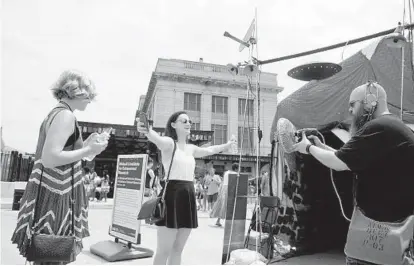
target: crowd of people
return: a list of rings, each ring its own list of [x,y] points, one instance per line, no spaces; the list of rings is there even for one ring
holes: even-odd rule
[[[208,213],[211,218],[216,218],[215,226],[221,227],[222,225],[221,220],[225,219],[226,214],[229,174],[237,174],[239,169],[239,163],[233,163],[230,169],[224,172],[223,176],[215,172],[215,167],[206,168],[205,173],[202,177],[194,179],[194,187],[197,207],[197,211]],[[153,159],[149,157],[147,168],[145,187],[144,200],[155,197],[161,192],[162,187],[160,182],[164,181],[163,178],[155,174],[154,168]],[[259,195],[264,196],[270,196],[270,188],[268,172],[265,169],[258,178],[251,177],[249,183],[249,196],[255,196]],[[254,202],[254,198],[251,197],[251,202]],[[258,182],[258,190],[256,187],[256,182]]]
[[[108,194],[110,191],[110,178],[108,173],[105,169],[103,172],[103,177],[100,177],[93,169],[91,170],[88,168],[84,168],[84,183],[86,191],[87,194],[90,201],[95,201],[95,200],[99,202],[103,200],[104,200],[105,203],[107,200]]]

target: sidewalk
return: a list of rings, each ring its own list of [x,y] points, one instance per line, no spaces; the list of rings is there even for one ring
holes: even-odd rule
[[[199,212],[199,228],[192,231],[183,254],[182,264],[187,265],[201,264],[204,265],[219,265],[221,261],[221,257],[223,244],[224,228],[213,226],[214,219],[207,218],[207,213]],[[89,212],[89,223],[90,237],[84,238],[83,243],[84,247],[82,252],[78,256],[75,262],[71,263],[73,265],[89,265],[112,264],[151,265],[154,258],[150,258],[113,262],[109,262],[91,253],[90,247],[98,242],[108,240],[113,240],[114,238],[108,235],[108,229],[111,223],[112,217],[112,211],[109,209],[91,209]],[[17,215],[17,211],[1,210],[1,253],[0,264],[18,264],[22,265],[26,262],[23,257],[19,255],[17,248],[10,241],[16,223]],[[155,251],[157,242],[157,227],[153,225],[141,224],[140,230],[141,236],[141,246]]]
[[[99,201],[95,200],[93,201],[89,201],[89,209],[112,209],[113,207],[113,199],[107,199],[107,202],[103,201]],[[5,210],[12,210],[13,198],[0,198],[0,209]]]
[[[210,219],[207,212],[198,211],[199,223],[199,227],[192,231],[184,251],[182,264],[187,265],[219,265],[221,261],[224,233],[224,227],[220,227],[214,226],[215,219]],[[107,202],[91,202],[91,208],[89,212],[89,221],[90,237],[85,238],[83,242],[84,246],[83,250],[72,265],[123,264],[146,265],[152,264],[153,258],[140,259],[115,262],[108,262],[90,252],[90,246],[105,240],[113,240],[114,238],[108,235],[108,229],[111,223],[112,217],[112,200]],[[11,244],[10,240],[15,227],[18,212],[9,210],[0,210],[1,218],[1,249],[0,264],[25,264],[24,258],[20,256],[15,245]],[[278,264],[282,265],[293,264],[314,264],[312,265],[332,264],[336,265],[345,263],[344,256],[342,251],[330,251],[322,253],[300,256],[277,262],[271,264]],[[149,248],[155,251],[157,240],[156,226],[150,225],[142,224],[140,229],[141,235],[142,247]]]

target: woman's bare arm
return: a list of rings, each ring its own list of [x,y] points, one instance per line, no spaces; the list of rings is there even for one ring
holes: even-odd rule
[[[66,110],[62,110],[54,117],[47,132],[45,141],[41,157],[43,165],[48,168],[51,168],[72,163],[80,160],[91,153],[91,150],[89,146],[84,147],[80,149],[72,151],[64,151],[63,149],[68,139],[72,134],[75,127],[75,118],[72,112]]]

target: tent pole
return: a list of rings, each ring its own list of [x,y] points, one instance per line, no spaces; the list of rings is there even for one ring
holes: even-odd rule
[[[296,54],[285,56],[267,60],[261,61],[263,60],[258,60],[256,59],[258,65],[262,65],[277,62],[286,60],[300,57],[308,55],[322,52],[342,47],[345,45],[349,45],[353,44],[374,38],[389,34],[394,32],[395,28],[393,28],[388,30],[377,33],[363,37],[355,39],[345,42],[343,42],[329,46],[324,47],[304,52]],[[414,23],[410,24],[404,25],[404,29],[410,29],[414,28]]]
[[[403,119],[403,103],[404,85],[404,46],[403,44],[401,48],[402,56],[401,75],[401,89],[400,106],[400,115],[402,121]]]

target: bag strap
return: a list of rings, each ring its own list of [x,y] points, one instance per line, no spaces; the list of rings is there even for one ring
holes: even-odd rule
[[[71,184],[72,191],[71,194],[71,201],[70,206],[71,204],[72,218],[72,224],[71,226],[72,236],[75,236],[75,222],[74,215],[75,217],[74,207],[75,203],[74,188],[74,163],[72,163],[71,169],[72,167],[71,173],[72,171]],[[75,134],[75,138],[76,140],[76,136]],[[73,143],[73,147],[74,149],[74,145]]]
[[[154,179],[152,183],[151,188],[153,189],[155,185],[157,176],[155,174],[153,170],[154,178]]]
[[[34,206],[34,211],[33,218],[30,225],[31,234],[33,234],[34,230],[34,225],[36,217],[37,211],[37,207],[39,199],[40,194],[40,190],[43,176],[44,166],[42,165],[41,175],[40,176],[40,180],[37,192],[36,199]]]
[[[176,142],[174,140],[174,147],[172,155],[171,163],[170,164],[169,169],[165,183],[164,190],[163,188],[162,200],[164,201],[165,196],[166,188],[168,184],[170,174],[172,165],[173,163],[173,161],[175,154],[177,146]]]

